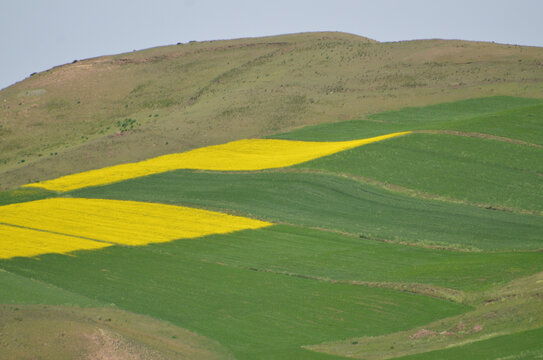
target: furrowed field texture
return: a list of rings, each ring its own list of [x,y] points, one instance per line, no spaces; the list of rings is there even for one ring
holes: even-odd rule
[[[29,185],[35,187],[42,187],[49,190],[66,191],[91,186],[100,185],[177,169],[187,169],[237,171],[256,170],[285,167],[355,147],[409,133],[401,132],[365,139],[341,142],[309,142],[266,139],[252,139],[242,140],[226,144],[201,148],[184,153],[167,155],[135,163],[119,165],[87,172],[75,174],[56,179]]]
[[[365,182],[369,181],[389,189],[428,198],[435,198],[499,209],[542,214],[543,208],[543,106],[541,100],[504,97],[481,98],[419,108],[412,108],[373,115],[368,121],[354,121],[304,128],[279,137],[283,138],[316,141],[330,138],[340,140],[363,136],[392,127],[416,130],[414,134],[389,141],[384,144],[373,144],[362,149],[354,149],[298,165],[299,169],[309,169],[340,174],[349,174]]]
[[[361,119],[307,127],[265,139],[242,140],[66,176],[0,193],[0,302],[11,304],[56,304],[71,312],[76,306],[109,308],[148,316],[214,341],[224,349],[224,359],[374,359],[536,359],[542,357],[543,292],[543,100],[498,96],[378,113]],[[114,317],[110,326],[121,326]]]
[[[231,266],[207,259],[200,246],[208,247],[205,238],[126,248],[114,247],[97,252],[79,252],[76,257],[57,255],[42,255],[39,261],[22,258],[3,261],[1,267],[16,274],[29,276],[95,300],[113,303],[120,308],[166,320],[216,340],[225,345],[239,359],[331,359],[335,358],[301,349],[301,345],[361,335],[376,335],[403,330],[435,320],[468,311],[469,307],[448,301],[398,291],[324,281],[249,269],[242,266]],[[217,242],[219,246],[223,241],[234,242],[235,237]],[[251,241],[256,245],[260,244],[259,236]]]
[[[541,216],[500,211],[495,211],[463,204],[423,199],[389,191],[348,177],[300,171],[245,173],[207,173],[179,170],[99,187],[92,187],[74,191],[70,196],[121,199],[140,201],[152,201],[200,207],[216,211],[229,211],[267,221],[328,229],[377,240],[401,242],[440,247],[478,250],[540,249],[543,245],[543,223]]]

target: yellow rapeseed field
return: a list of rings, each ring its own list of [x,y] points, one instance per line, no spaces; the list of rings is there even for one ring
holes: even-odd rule
[[[200,237],[205,235],[225,233],[247,229],[255,229],[272,225],[271,223],[209,211],[185,207],[132,201],[68,198],[54,198],[0,206],[0,220],[5,224],[41,230],[35,231],[6,226],[0,232],[0,251],[3,257],[33,255],[55,252],[63,253],[79,249],[88,249],[104,247],[110,244],[135,245],[143,245],[151,243],[172,241],[176,239]],[[97,240],[107,243],[99,243],[91,240]]]
[[[318,142],[265,139],[248,139],[212,146],[197,149],[183,153],[170,154],[135,163],[123,164],[66,176],[51,180],[27,185],[57,191],[68,191],[85,187],[107,184],[133,178],[179,169],[190,169],[228,171],[243,171],[258,170],[290,166],[363,145],[406,134],[411,132],[400,132],[366,139],[336,142]]]
[[[4,225],[0,225],[0,259],[16,257],[30,257],[47,253],[66,253],[77,250],[90,250],[104,248],[112,244],[98,242],[69,236]]]

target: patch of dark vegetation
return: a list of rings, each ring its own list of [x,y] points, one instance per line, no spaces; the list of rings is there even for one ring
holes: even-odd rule
[[[128,118],[126,118],[121,121],[121,120],[116,121],[116,125],[120,132],[123,133],[134,129],[134,127],[140,126],[136,119]]]
[[[16,203],[38,200],[57,196],[59,194],[54,191],[37,188],[20,188],[16,189],[0,192],[0,206]]]

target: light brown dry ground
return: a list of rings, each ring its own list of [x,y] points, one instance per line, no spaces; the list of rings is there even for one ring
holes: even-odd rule
[[[161,321],[148,317],[110,308],[79,308],[37,305],[0,305],[0,346],[3,359],[43,359],[60,360],[64,359],[115,360],[218,359],[228,359],[232,358],[220,345],[204,337]]]

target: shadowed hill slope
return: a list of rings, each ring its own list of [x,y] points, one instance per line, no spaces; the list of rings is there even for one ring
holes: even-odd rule
[[[351,119],[361,119],[372,113],[466,98],[494,95],[511,95],[529,97],[543,97],[543,48],[475,42],[435,40],[382,43],[346,33],[304,33],[272,37],[188,43],[78,61],[40,73],[0,91],[0,189],[12,188],[31,182],[49,179],[68,174],[244,138],[265,136],[306,125]]]

